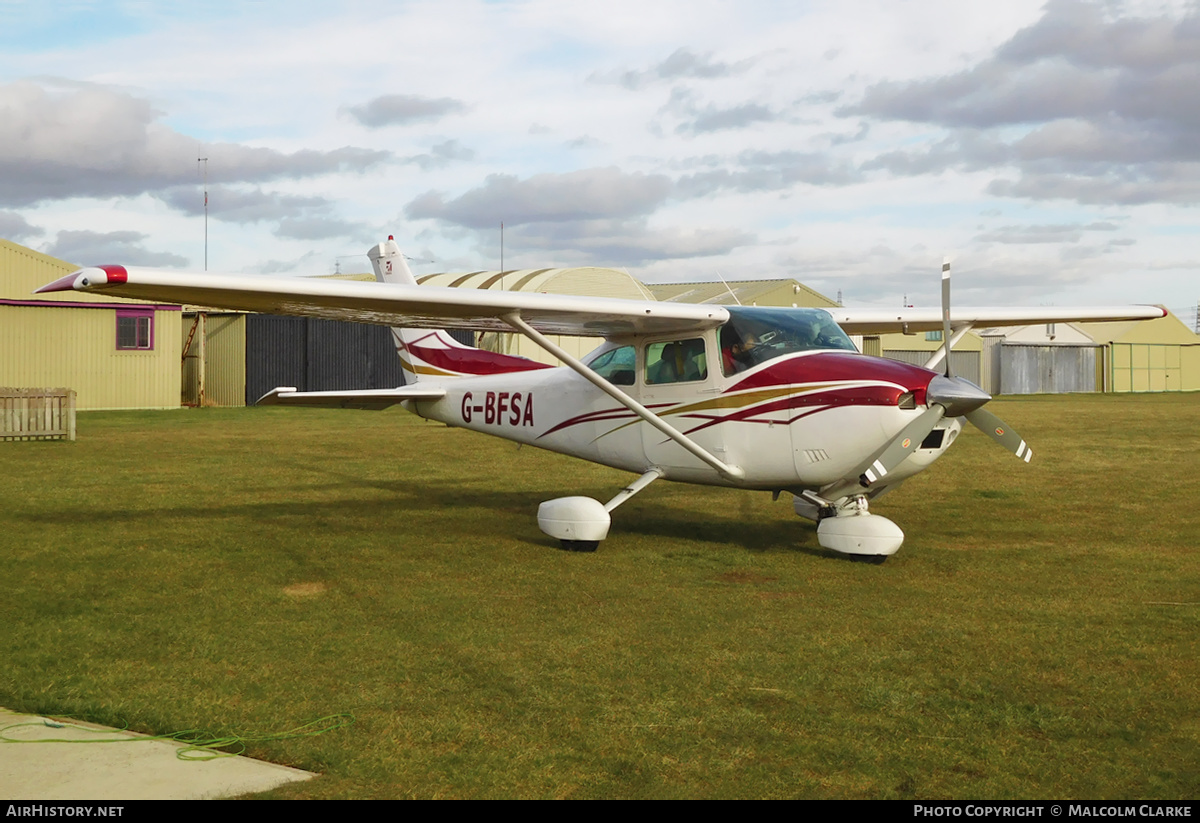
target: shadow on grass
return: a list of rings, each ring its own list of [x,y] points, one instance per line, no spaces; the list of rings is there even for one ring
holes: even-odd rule
[[[10,519],[32,525],[83,526],[151,520],[176,523],[187,529],[192,521],[201,527],[221,522],[248,522],[263,526],[287,524],[290,529],[311,520],[313,530],[337,528],[336,524],[360,521],[385,530],[398,521],[435,518],[443,535],[459,532],[464,540],[477,538],[479,511],[527,517],[531,527],[512,534],[515,539],[529,539],[558,549],[558,542],[536,531],[536,514],[539,503],[568,493],[587,494],[603,501],[614,493],[610,486],[565,491],[561,486],[514,490],[491,488],[445,480],[368,480],[336,472],[321,472],[323,478],[338,477],[334,482],[306,483],[252,490],[215,505],[192,505],[144,498],[136,504],[122,505],[119,496],[98,508],[94,503],[78,504],[59,510],[13,514]],[[735,547],[754,553],[780,549],[825,557],[831,554],[816,545],[815,524],[798,518],[759,519],[744,507],[733,513],[707,513],[698,518],[687,510],[671,508],[672,500],[648,501],[615,512],[612,540],[623,534]],[[473,518],[455,516],[466,509],[477,513]],[[246,500],[253,494],[263,499]]]
[[[614,521],[614,528],[622,532],[668,539],[692,540],[712,544],[736,546],[750,552],[764,552],[774,550],[783,550],[817,554],[824,552],[815,545],[815,525],[797,518],[793,521],[744,520],[706,513],[702,518],[690,517],[685,512],[640,510],[629,512],[627,518]]]

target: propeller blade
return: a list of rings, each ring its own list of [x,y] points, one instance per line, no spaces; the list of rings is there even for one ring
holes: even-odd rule
[[[945,366],[945,375],[948,379],[953,377],[951,369],[951,333],[950,310],[951,301],[950,294],[950,264],[948,260],[944,260],[942,272],[942,307],[943,329],[943,339]]]
[[[969,422],[1019,458],[1028,463],[1032,456],[1032,451],[1021,437],[996,416],[982,408],[978,408],[965,415]]]
[[[933,405],[911,422],[888,444],[860,467],[858,471],[860,485],[867,487],[874,485],[884,478],[918,448],[924,439],[943,417],[946,411],[939,405]]]

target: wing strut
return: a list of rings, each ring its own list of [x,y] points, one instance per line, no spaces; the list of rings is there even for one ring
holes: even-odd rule
[[[949,348],[953,348],[966,334],[974,328],[974,324],[968,323],[964,325],[956,327],[949,339]],[[942,345],[927,362],[923,364],[923,367],[930,370],[936,369],[946,356],[947,345]]]
[[[597,374],[551,341],[523,320],[517,312],[502,314],[501,319],[511,327],[522,333],[584,378],[702,461],[730,480],[742,480],[745,476],[744,470],[736,466],[729,466],[608,381]]]

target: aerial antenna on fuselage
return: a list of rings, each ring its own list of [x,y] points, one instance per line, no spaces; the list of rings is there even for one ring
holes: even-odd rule
[[[737,296],[723,277],[718,269],[716,272],[718,277],[728,292],[734,299],[738,306],[742,305]]]

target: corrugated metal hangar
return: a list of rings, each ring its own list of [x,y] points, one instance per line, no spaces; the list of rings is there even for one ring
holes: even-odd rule
[[[179,407],[179,347],[181,314],[179,306],[68,292],[39,295],[32,292],[79,267],[0,238],[0,385],[19,388],[66,387],[77,391],[77,409],[174,408]]]
[[[302,391],[389,388],[403,384],[402,372],[390,333],[386,327],[312,318],[239,313],[184,306],[182,354],[182,404],[192,406],[230,406],[251,405],[274,387],[290,386]]]

